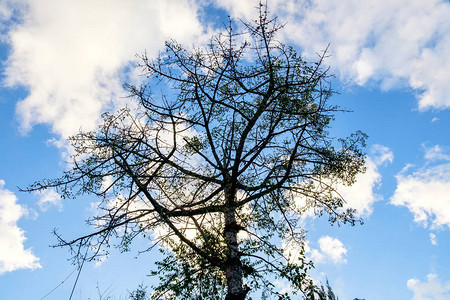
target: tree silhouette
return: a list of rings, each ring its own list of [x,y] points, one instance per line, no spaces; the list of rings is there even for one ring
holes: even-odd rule
[[[329,283],[328,278],[326,281],[326,285],[321,284],[319,288],[318,288],[313,285],[311,287],[307,293],[306,294],[304,299],[307,300],[339,300],[339,298],[334,292]],[[365,300],[363,299],[355,298],[352,300]]]
[[[332,289],[329,284],[328,279],[326,281],[326,288],[322,285],[321,285],[319,290],[317,291],[318,297],[317,299],[322,300],[339,300],[339,298],[337,297]]]
[[[304,61],[293,48],[285,45],[275,38],[281,27],[275,18],[270,18],[265,5],[259,5],[259,17],[251,22],[242,22],[240,32],[232,19],[225,31],[213,37],[207,47],[188,50],[173,41],[167,43],[157,59],[151,59],[144,53],[140,58],[144,76],[148,77],[141,86],[126,85],[131,97],[140,105],[138,109],[124,108],[114,113],[105,113],[101,124],[96,131],[80,133],[69,139],[75,150],[72,168],[59,178],[36,182],[27,191],[55,188],[64,196],[75,198],[84,193],[99,196],[99,214],[87,221],[97,228],[91,234],[68,240],[64,239],[56,232],[60,246],[70,247],[75,259],[93,260],[115,243],[126,252],[135,236],[148,236],[165,256],[152,274],[159,277],[161,283],[153,291],[152,298],[213,299],[245,299],[249,293],[265,287],[267,293],[288,299],[276,289],[271,281],[274,276],[287,279],[296,292],[304,292],[311,283],[306,273],[312,265],[305,256],[303,246],[305,234],[298,220],[307,211],[328,215],[330,222],[356,222],[352,210],[342,209],[344,201],[332,186],[335,182],[352,185],[356,174],[364,170],[364,156],[361,150],[366,136],[359,131],[344,140],[330,137],[327,129],[339,108],[327,103],[332,93],[327,72],[321,66],[327,52],[321,54],[317,62],[310,64]],[[288,244],[296,247],[294,252],[285,250]]]

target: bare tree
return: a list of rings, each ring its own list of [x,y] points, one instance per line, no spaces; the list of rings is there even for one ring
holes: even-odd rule
[[[356,174],[364,170],[364,156],[360,149],[364,146],[365,135],[358,132],[345,139],[330,138],[327,128],[340,108],[327,104],[332,92],[327,71],[321,68],[326,51],[312,64],[305,62],[293,48],[285,45],[275,38],[281,27],[275,18],[269,18],[266,5],[259,5],[259,17],[251,22],[242,22],[238,33],[236,23],[232,19],[224,32],[212,38],[208,46],[189,51],[173,41],[166,43],[165,48],[155,60],[142,54],[140,67],[148,78],[142,86],[126,85],[132,98],[139,102],[139,110],[123,109],[115,113],[106,113],[97,131],[81,133],[69,139],[77,153],[73,157],[73,168],[57,179],[40,181],[29,187],[29,191],[55,188],[66,197],[76,197],[84,192],[100,197],[99,214],[88,221],[97,228],[91,234],[65,241],[57,232],[60,246],[69,246],[76,259],[93,260],[112,244],[117,243],[122,250],[127,250],[131,241],[137,236],[149,236],[165,255],[154,274],[160,277],[160,284],[153,292],[152,298],[213,299],[245,299],[249,294],[263,288],[265,292],[288,298],[277,291],[269,279],[274,276],[288,280],[296,292],[304,292],[309,285],[307,270],[312,267],[303,250],[304,233],[298,221],[307,210],[328,215],[330,222],[356,222],[352,211],[343,209],[344,201],[333,187],[334,183],[352,184]],[[296,243],[296,253],[289,253],[284,246]]]

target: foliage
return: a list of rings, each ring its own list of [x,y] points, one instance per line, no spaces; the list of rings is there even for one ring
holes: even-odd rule
[[[321,284],[319,288],[315,287],[316,286],[311,286],[310,290],[306,293],[304,299],[307,300],[339,300],[339,298],[338,298],[329,284],[328,279],[326,281],[326,285]],[[352,300],[365,300],[363,299],[355,298]]]
[[[335,294],[329,284],[328,280],[326,280],[326,289],[322,284],[319,290],[317,291],[318,297],[317,299],[320,300],[339,300],[339,299]]]
[[[98,228],[90,234],[71,240],[65,240],[58,234],[59,246],[69,246],[76,259],[93,260],[115,243],[122,251],[128,251],[131,241],[138,236],[148,236],[166,256],[152,274],[159,277],[160,283],[151,296],[157,299],[243,299],[260,289],[281,299],[289,299],[289,295],[279,293],[271,281],[274,277],[287,280],[296,292],[305,292],[311,284],[306,271],[312,267],[304,252],[305,233],[298,222],[304,213],[312,211],[318,215],[326,214],[331,222],[355,224],[354,211],[342,209],[344,201],[333,187],[335,183],[353,184],[356,174],[364,170],[364,156],[360,148],[364,146],[365,135],[358,132],[345,139],[330,138],[327,128],[340,108],[327,104],[332,92],[327,71],[321,67],[326,51],[312,64],[305,62],[294,49],[277,41],[276,34],[281,28],[276,19],[270,19],[265,6],[260,5],[258,19],[251,23],[242,23],[244,29],[238,33],[233,20],[224,32],[212,38],[208,46],[189,51],[173,41],[166,43],[165,50],[154,60],[142,55],[140,65],[147,80],[142,86],[126,85],[131,97],[140,104],[137,110],[124,109],[103,115],[103,122],[95,132],[81,132],[69,140],[77,153],[73,157],[73,168],[57,179],[37,182],[29,190],[55,188],[66,197],[76,198],[81,194],[92,194],[99,197],[98,215],[88,221]],[[91,250],[86,257],[82,249]],[[286,244],[296,251],[287,251]]]
[[[150,299],[147,297],[147,293],[146,289],[148,289],[141,284],[140,284],[137,289],[129,293],[129,299],[132,300],[143,300]]]

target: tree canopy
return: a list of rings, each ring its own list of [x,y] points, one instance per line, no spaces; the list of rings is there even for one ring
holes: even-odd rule
[[[352,209],[343,209],[344,201],[334,188],[335,183],[352,184],[357,173],[364,171],[364,134],[357,132],[344,140],[330,136],[328,129],[338,108],[328,103],[332,92],[327,71],[322,66],[325,50],[314,63],[305,62],[295,49],[278,41],[276,35],[283,27],[267,13],[267,6],[259,5],[257,20],[239,25],[231,19],[227,29],[212,38],[207,46],[188,50],[174,41],[167,42],[159,57],[153,59],[144,54],[139,57],[145,81],[141,86],[125,85],[132,99],[139,104],[137,109],[127,108],[104,114],[102,124],[95,131],[81,132],[69,139],[75,151],[72,167],[60,178],[36,182],[29,190],[54,188],[67,198],[87,193],[99,197],[98,214],[88,221],[95,228],[91,234],[68,240],[57,234],[60,246],[68,246],[73,252],[74,258],[89,261],[104,253],[112,243],[126,251],[136,236],[147,236],[165,254],[152,273],[160,278],[160,284],[154,288],[152,297],[170,299],[246,299],[259,290],[288,299],[272,283],[274,277],[287,280],[295,292],[307,294],[312,284],[306,273],[313,266],[304,253],[305,234],[300,221],[305,213],[325,214],[333,222],[356,222]]]

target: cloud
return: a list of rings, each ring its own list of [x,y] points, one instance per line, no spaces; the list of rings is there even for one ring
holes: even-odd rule
[[[36,124],[48,124],[54,132],[64,137],[76,133],[82,125],[85,130],[93,129],[99,120],[100,113],[117,105],[123,105],[121,82],[136,79],[136,70],[128,70],[136,54],[146,50],[152,57],[162,46],[165,39],[174,38],[183,43],[191,45],[192,41],[205,39],[205,25],[201,24],[198,13],[205,2],[183,1],[153,1],[139,0],[131,2],[117,0],[81,1],[7,0],[0,3],[0,19],[17,22],[5,33],[11,48],[10,55],[5,63],[4,85],[25,87],[29,94],[17,104],[17,115],[23,131],[27,132]],[[450,106],[450,87],[446,79],[450,77],[450,60],[441,60],[450,50],[450,5],[442,1],[396,0],[385,3],[373,0],[365,1],[345,0],[337,2],[329,1],[290,0],[286,1],[275,0],[270,2],[270,12],[280,16],[280,22],[287,23],[282,38],[298,45],[304,50],[304,55],[310,58],[331,43],[331,56],[328,61],[341,76],[343,80],[362,85],[371,80],[379,81],[383,87],[395,87],[408,85],[417,90],[421,108],[444,108]],[[216,6],[226,9],[233,16],[250,19],[256,15],[255,0],[242,1],[226,0],[215,2]]]
[[[290,263],[295,264],[301,264],[305,255],[310,260],[316,264],[323,264],[327,263],[340,264],[346,263],[348,261],[343,257],[347,254],[347,250],[339,239],[328,236],[322,236],[318,241],[319,249],[311,248],[309,242],[304,242],[304,244],[300,245],[292,241],[288,243],[283,242],[282,247],[284,256],[287,258]]]
[[[428,164],[439,160],[449,161],[449,156],[442,151],[442,147],[437,145],[425,151],[425,158],[429,161],[425,166],[414,171],[410,171],[412,167],[408,165],[396,176],[397,184],[396,190],[390,200],[391,204],[399,206],[405,206],[413,213],[415,222],[423,224],[424,227],[437,228],[441,228],[446,226],[450,228],[450,163],[445,162],[435,165]]]
[[[435,246],[439,245],[438,244],[437,238],[435,234],[434,233],[430,233],[429,235],[431,244]]]
[[[371,151],[371,158],[377,167],[378,166],[385,165],[385,164],[392,163],[394,159],[394,156],[392,151],[387,147],[382,145],[376,144],[371,147],[370,153]]]
[[[450,161],[450,154],[445,153],[443,147],[439,145],[436,145],[430,148],[426,148],[424,145],[425,149],[425,159],[432,161],[436,161],[441,160]]]
[[[25,208],[16,203],[18,198],[10,191],[4,188],[5,181],[0,180],[0,253],[0,275],[6,272],[10,272],[20,269],[33,269],[40,268],[39,259],[33,254],[31,249],[24,249],[23,243],[25,242],[26,238],[22,229],[17,226],[17,221],[27,213]]]
[[[450,282],[446,282],[444,283],[439,280],[436,274],[428,274],[426,283],[414,278],[407,281],[407,285],[408,289],[412,290],[414,294],[412,300],[443,300],[450,299]]]
[[[293,294],[293,288],[289,282],[285,279],[278,279],[273,282],[273,283],[277,291],[282,294]]]
[[[60,210],[62,210],[62,200],[61,195],[59,195],[55,190],[49,189],[45,189],[47,190],[39,191],[38,191],[34,193],[40,197],[40,199],[37,204],[43,212],[47,211],[51,206],[55,206]]]
[[[253,1],[231,0],[216,0],[215,5],[228,11],[233,18],[237,18],[254,19],[257,13],[256,9],[258,4],[257,1]]]
[[[20,5],[20,0],[10,0],[8,1],[1,1],[0,4],[0,42],[2,43],[7,42],[7,36],[8,26],[11,26],[10,22],[12,17],[17,9],[19,9]]]
[[[373,145],[371,148],[371,153],[369,157],[366,157],[366,172],[356,175],[356,182],[350,186],[340,185],[336,187],[340,195],[344,198],[346,202],[344,206],[346,208],[352,208],[356,210],[357,217],[368,216],[372,214],[374,202],[381,199],[381,196],[376,194],[374,190],[380,183],[382,177],[378,169],[382,165],[393,162],[394,155],[390,149],[381,145]]]
[[[395,157],[389,148],[382,145],[372,145],[370,155],[366,157],[365,162],[366,171],[356,175],[355,182],[349,186],[339,182],[332,182],[329,180],[323,180],[326,187],[331,186],[344,201],[343,209],[355,209],[354,217],[367,217],[371,215],[373,211],[373,204],[377,201],[382,199],[382,196],[376,193],[376,188],[380,186],[382,177],[379,171],[380,167],[392,162]],[[316,210],[314,202],[310,202],[305,196],[292,194],[295,200],[296,206],[301,213],[302,219],[313,218],[317,216]]]
[[[154,1],[140,0],[131,2],[116,0],[110,1],[102,0],[96,1],[82,0],[78,1],[62,0],[55,1],[33,0],[21,9],[23,22],[11,27],[8,37],[12,52],[5,64],[5,84],[12,86],[22,86],[28,90],[28,95],[17,104],[17,114],[24,132],[29,131],[34,124],[43,123],[50,125],[53,131],[65,137],[77,133],[81,125],[86,130],[94,128],[99,119],[100,113],[123,100],[124,93],[121,87],[127,76],[133,76],[134,69],[126,74],[126,68],[134,64],[135,54],[146,50],[151,57],[163,46],[166,39],[173,38],[182,43],[190,43],[202,34],[203,28],[197,17],[197,8],[194,1]]]
[[[345,81],[351,84],[363,85],[369,82],[377,82],[384,89],[409,87],[415,90],[419,101],[418,108],[423,109],[435,108],[440,109],[450,107],[450,86],[447,81],[450,76],[450,60],[443,59],[450,51],[450,2],[439,0],[424,1],[420,0],[365,1],[349,0],[336,1],[328,0],[275,0],[269,2],[269,8],[274,15],[279,15],[281,23],[286,23],[285,30],[281,32],[284,40],[302,47],[304,56],[315,59],[317,53],[323,50],[330,44],[329,52],[330,56],[327,61],[341,77]],[[225,0],[218,4],[234,15],[248,19],[255,18],[254,1],[250,0],[245,1]]]
[[[328,236],[324,236],[319,239],[318,243],[319,245],[319,249],[310,249],[311,257],[312,261],[317,264],[331,262],[334,264],[340,264],[348,262],[344,257],[346,255],[347,251],[343,244],[339,239]]]
[[[2,21],[9,20],[12,14],[11,8],[10,8],[8,3],[4,2],[0,2],[0,20]]]
[[[393,204],[399,206],[406,206],[414,215],[414,221],[422,224],[426,227],[439,228],[445,225],[450,228],[450,163],[441,165],[420,169],[408,175],[401,173],[396,175],[397,185],[395,192],[390,201]]]

